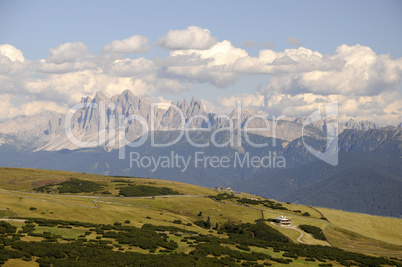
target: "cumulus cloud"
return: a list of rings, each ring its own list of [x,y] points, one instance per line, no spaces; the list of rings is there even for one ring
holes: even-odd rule
[[[165,67],[166,73],[176,77],[185,79],[191,82],[197,82],[202,83],[207,82],[219,87],[223,88],[233,83],[236,79],[236,75],[233,70],[234,66],[239,59],[248,57],[248,53],[244,50],[233,46],[229,41],[224,41],[216,44],[209,49],[205,50],[190,49],[188,50],[179,50],[170,52],[168,62],[176,61],[180,63],[176,64],[172,64]]]
[[[113,41],[102,48],[102,51],[106,53],[130,54],[133,53],[143,53],[148,51],[149,47],[148,42],[149,42],[148,37],[140,35],[135,35],[126,39]]]
[[[355,96],[374,96],[386,91],[393,90],[402,81],[402,59],[392,60],[389,55],[377,55],[368,47],[358,45],[352,46],[343,45],[338,47],[334,55],[323,57],[318,60],[318,66],[322,66],[322,68],[307,68],[306,71],[297,73],[284,73],[284,75],[276,77],[272,82],[268,84],[268,89],[277,89],[278,85],[281,85],[280,90],[287,90],[295,92],[302,92],[326,95],[333,94],[339,94]],[[308,62],[301,62],[303,64]]]
[[[339,108],[338,120],[345,122],[351,118],[358,120],[370,120],[382,125],[386,123],[394,125],[402,121],[402,100],[400,96],[397,92],[386,92],[376,96],[359,96],[329,95],[325,96],[308,93],[304,93],[292,95],[288,94],[277,94],[268,96],[259,94],[243,94],[227,97],[222,97],[218,98],[218,103],[222,106],[232,109],[236,107],[238,101],[241,101],[242,107],[265,111],[269,114],[277,116],[283,115],[292,118],[307,116],[314,112],[322,106],[333,101],[338,100]]]
[[[40,78],[28,81],[25,85],[30,94],[40,95],[41,99],[46,99],[61,100],[60,98],[64,99],[64,103],[73,104],[79,102],[82,97],[89,95],[93,95],[98,91],[103,91],[106,95],[111,96],[118,94],[127,89],[130,89],[138,95],[144,95],[149,89],[142,86],[131,77],[118,77],[106,75],[100,70],[86,70],[84,71],[74,72],[63,74],[56,74],[50,75],[44,79]]]
[[[17,61],[24,62],[25,60],[22,52],[18,49],[13,46],[8,44],[3,44],[5,45],[0,45],[0,56],[6,57],[7,58],[11,61],[13,62]]]
[[[297,37],[291,36],[293,37],[289,37],[287,40],[287,42],[291,44],[300,47],[298,46],[302,46],[302,45],[300,41]]]
[[[253,94],[241,94],[239,95],[227,97],[219,97],[217,102],[226,107],[235,107],[238,102],[240,101],[242,105],[242,107],[251,108],[255,108],[260,109],[260,108],[265,106],[265,98],[263,95]]]
[[[135,59],[131,59],[127,58],[114,60],[105,66],[105,71],[110,74],[114,76],[124,77],[128,77],[140,74],[147,74],[152,73],[156,71],[156,67],[153,61],[142,57]]]
[[[59,45],[57,48],[53,49],[49,49],[49,51],[48,62],[58,64],[60,64],[68,62],[73,62],[78,60],[84,56],[88,53],[87,48],[83,43],[79,42],[74,42],[76,43],[67,43]]]
[[[210,31],[197,26],[190,26],[184,30],[169,30],[168,34],[158,40],[157,44],[162,47],[171,50],[200,49],[198,50],[208,49],[214,45],[218,42],[217,38],[211,36]]]
[[[8,75],[4,77],[3,76],[3,80],[7,80],[10,76],[11,75],[17,74],[23,72],[26,67],[26,62],[22,52],[18,49],[13,46],[8,44],[3,44],[5,45],[0,45],[0,82],[2,79],[1,75]]]
[[[53,111],[61,113],[65,112],[68,110],[65,106],[56,104],[55,102],[49,101],[33,101],[23,102],[17,105],[13,103],[16,97],[9,94],[2,94],[0,97],[0,122],[17,116],[23,115],[27,116],[34,115],[46,110]]]
[[[218,98],[216,103],[207,102],[208,110],[227,111],[239,100],[243,100],[243,106],[263,110],[276,115],[303,116],[316,109],[318,105],[335,99],[339,99],[341,116],[368,119],[391,123],[402,120],[402,107],[401,93],[397,89],[402,83],[402,58],[393,59],[389,54],[377,54],[369,47],[357,44],[352,46],[344,45],[339,46],[334,53],[325,55],[304,47],[279,51],[264,48],[255,56],[250,56],[246,50],[235,46],[228,39],[220,42],[205,29],[193,25],[184,30],[172,31],[157,41],[159,45],[170,50],[167,57],[150,59],[145,56],[125,56],[124,54],[146,52],[149,46],[147,37],[136,35],[124,40],[117,40],[105,45],[99,55],[91,53],[84,44],[79,42],[62,44],[50,50],[48,58],[32,61],[25,59],[21,51],[9,44],[0,45],[0,92],[3,115],[8,118],[29,109],[37,110],[39,106],[54,110],[58,107],[74,104],[85,96],[92,96],[98,91],[102,91],[109,97],[128,89],[138,96],[157,96],[161,94],[176,94],[193,89],[198,84],[208,84],[213,87],[230,90],[240,76],[251,76],[257,74],[261,77],[266,77],[266,84],[260,87],[257,92]],[[26,103],[16,104],[15,99],[25,99]]]

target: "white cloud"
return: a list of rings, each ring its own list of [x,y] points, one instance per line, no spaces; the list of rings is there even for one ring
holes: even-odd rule
[[[338,121],[346,121],[351,118],[359,121],[364,120],[369,120],[381,125],[385,123],[395,125],[402,120],[402,99],[397,92],[385,92],[375,96],[359,96],[329,95],[323,96],[310,93],[302,93],[294,95],[286,94],[275,94],[270,96],[257,94],[243,94],[227,97],[218,98],[218,103],[223,106],[233,109],[236,107],[238,101],[241,101],[242,107],[262,110],[270,114],[278,116],[283,114],[287,117],[298,117],[307,116],[318,109],[322,106],[335,100],[338,100],[339,106],[339,110]]]
[[[106,75],[100,70],[86,70],[84,71],[74,72],[63,74],[56,74],[50,75],[45,79],[35,79],[27,82],[26,85],[27,90],[32,94],[39,95],[43,98],[48,97],[54,99],[58,99],[63,98],[65,103],[72,104],[79,102],[81,98],[89,95],[93,95],[98,91],[103,91],[106,95],[111,96],[118,94],[127,89],[132,90],[137,95],[143,95],[149,92],[149,88],[143,86],[139,81],[129,77],[117,77]]]
[[[102,48],[102,52],[109,53],[127,54],[136,53],[143,53],[148,51],[149,47],[148,43],[149,41],[147,37],[145,36],[139,35],[135,35],[126,39],[113,41]]]
[[[258,109],[265,106],[265,99],[263,95],[249,94],[243,94],[234,96],[226,97],[219,97],[217,102],[226,107],[235,107],[240,100],[242,107],[251,108],[258,108]]]
[[[0,95],[0,121],[6,120],[18,116],[23,115],[28,116],[37,114],[43,111],[48,110],[62,113],[68,110],[65,106],[62,106],[54,102],[50,101],[36,101],[24,102],[17,105],[11,103],[15,101],[16,96],[13,96],[9,94]]]
[[[158,40],[157,44],[162,47],[171,50],[199,49],[198,50],[208,49],[217,43],[217,38],[211,36],[210,31],[197,26],[190,26],[183,30],[169,30],[168,34]]]
[[[223,88],[234,82],[236,79],[236,75],[233,71],[234,66],[239,59],[248,57],[248,53],[244,50],[239,48],[235,48],[229,41],[224,41],[216,44],[209,49],[205,50],[197,50],[195,49],[171,51],[167,62],[177,62],[177,64],[171,64],[165,67],[168,74],[185,79],[191,82],[197,82],[202,83],[207,82]]]
[[[26,66],[26,62],[22,52],[18,49],[11,45],[6,44],[4,45],[0,45],[0,76],[1,74],[12,75],[16,73],[18,73],[16,74],[23,72]]]
[[[0,45],[0,56],[2,56],[6,57],[13,62],[17,61],[24,62],[25,60],[22,52],[18,49],[13,46],[8,44],[3,44],[5,45]]]
[[[359,45],[351,46],[343,45],[338,47],[334,55],[328,55],[324,56],[317,52],[304,48],[292,49],[277,53],[271,50],[261,50],[258,59],[267,65],[260,67],[263,72],[271,74],[271,77],[267,85],[265,90],[268,95],[274,92],[285,92],[293,95],[301,93],[312,93],[322,95],[338,94],[356,96],[374,96],[386,91],[393,91],[397,85],[401,83],[402,79],[402,58],[398,59],[393,59],[388,55],[378,55],[369,48]]]
[[[127,58],[115,60],[105,67],[106,71],[110,74],[114,76],[124,77],[128,77],[140,74],[147,74],[152,73],[156,71],[156,67],[153,61],[142,57],[135,59],[131,59]]]
[[[213,87],[230,89],[239,76],[266,75],[266,83],[256,94],[250,93],[219,98],[217,103],[206,102],[209,110],[228,110],[239,99],[243,100],[243,106],[264,110],[274,115],[303,116],[316,109],[319,104],[336,98],[341,102],[340,110],[344,116],[377,120],[379,122],[402,121],[401,94],[397,89],[402,83],[402,58],[394,59],[389,55],[378,54],[368,47],[359,45],[350,46],[340,45],[333,54],[326,55],[303,47],[281,51],[266,49],[260,50],[257,56],[250,56],[246,50],[237,47],[227,40],[219,42],[205,29],[191,26],[184,31],[171,31],[157,42],[172,49],[167,57],[150,59],[145,56],[129,58],[123,55],[127,53],[145,52],[149,47],[147,37],[136,35],[124,40],[117,40],[107,44],[99,55],[91,54],[85,45],[79,42],[63,44],[53,49],[49,49],[49,58],[32,61],[25,59],[21,51],[10,45],[0,45],[0,89],[2,118],[25,112],[23,106],[29,107],[28,102],[34,103],[29,109],[35,110],[41,105],[46,108],[57,109],[51,103],[59,107],[74,104],[85,96],[92,96],[98,91],[103,91],[108,96],[118,94],[127,89],[140,96],[157,96],[162,92],[166,94],[176,94],[193,89],[195,84],[206,83]],[[23,103],[13,101],[9,99],[25,99]],[[199,38],[200,42],[191,43]]]
[[[352,46],[343,45],[337,48],[336,54],[330,57],[329,60],[342,61],[345,63],[340,70],[335,69],[331,70],[315,70],[302,74],[297,80],[301,88],[305,88],[309,92],[324,94],[336,93],[345,95],[360,96],[374,96],[386,91],[393,90],[402,81],[402,59],[392,60],[389,55],[377,55],[368,47],[358,45]]]
[[[83,59],[78,61],[72,62],[65,62],[58,64],[50,62],[46,60],[42,59],[31,64],[31,67],[40,73],[52,74],[56,74],[69,73],[78,71],[91,69],[95,69],[98,67],[96,62],[87,59]]]
[[[84,56],[88,53],[87,48],[82,42],[76,42],[74,43],[65,43],[58,46],[57,48],[53,49],[49,49],[49,51],[48,62],[58,64],[60,64],[68,62],[73,62],[78,60]]]
[[[19,109],[22,115],[31,116],[29,115],[34,115],[46,110],[53,111],[60,113],[64,113],[68,111],[68,108],[65,106],[61,106],[55,102],[51,101],[33,101],[25,104],[20,107]]]

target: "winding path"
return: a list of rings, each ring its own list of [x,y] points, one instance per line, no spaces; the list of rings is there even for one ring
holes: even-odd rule
[[[295,226],[286,227],[286,229],[291,229],[296,231],[300,234],[298,238],[297,236],[297,241],[300,243],[308,245],[310,245],[310,244],[305,242],[301,240],[304,236],[304,232],[298,229],[297,226],[293,225]],[[273,222],[271,222],[272,225],[276,227],[283,227],[277,225]]]

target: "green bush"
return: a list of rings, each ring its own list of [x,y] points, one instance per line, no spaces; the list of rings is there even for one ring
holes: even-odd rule
[[[101,184],[94,182],[75,178],[71,178],[67,181],[63,182],[59,184],[50,184],[33,189],[36,191],[45,192],[50,192],[54,186],[57,186],[59,193],[84,193],[95,192],[99,191],[103,189],[103,187]]]
[[[125,187],[119,188],[120,189],[119,194],[128,197],[150,196],[161,195],[180,195],[180,193],[179,192],[167,187],[158,187],[142,185],[130,185]]]
[[[308,233],[312,234],[313,237],[317,239],[326,241],[326,238],[324,234],[321,229],[315,226],[309,225],[299,225],[299,228]]]

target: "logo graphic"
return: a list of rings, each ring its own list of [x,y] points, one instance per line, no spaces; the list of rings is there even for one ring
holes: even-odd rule
[[[310,153],[311,153],[316,157],[334,166],[338,166],[338,123],[337,119],[338,113],[338,100],[337,100],[325,105],[322,109],[318,109],[308,116],[304,122],[302,128],[302,140],[304,145]],[[304,128],[308,125],[318,121],[323,121],[324,125],[323,129],[326,133],[326,148],[325,153],[315,149],[307,144],[304,139]]]

